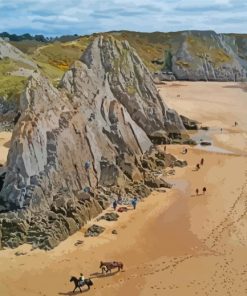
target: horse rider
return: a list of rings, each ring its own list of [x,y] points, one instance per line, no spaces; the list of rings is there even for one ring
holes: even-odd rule
[[[80,272],[79,282],[79,286],[83,286],[84,282],[85,279],[83,274],[81,273]]]

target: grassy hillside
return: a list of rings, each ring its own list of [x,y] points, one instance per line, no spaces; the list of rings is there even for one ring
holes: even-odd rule
[[[25,53],[33,60],[37,63],[39,69],[56,85],[74,61],[79,59],[85,49],[96,36],[103,35],[107,36],[112,35],[119,40],[127,40],[136,50],[146,65],[152,72],[159,71],[165,68],[170,70],[172,57],[184,41],[187,41],[189,51],[198,59],[205,57],[215,66],[231,61],[231,57],[225,51],[218,43],[214,43],[214,40],[209,38],[212,32],[201,32],[197,31],[189,32],[180,32],[164,33],[160,32],[148,33],[144,33],[123,31],[111,32],[99,34],[94,34],[90,36],[83,36],[75,40],[64,42],[59,41],[47,42],[42,42],[35,40],[23,40],[10,43]],[[9,95],[13,93],[17,94],[22,90],[26,80],[24,77],[12,76],[5,74],[15,70],[22,65],[9,61],[4,61],[0,60],[0,95],[5,94]],[[235,52],[243,59],[247,60],[247,35],[237,34],[225,34],[229,39]],[[176,63],[185,68],[191,65],[185,60],[177,60]]]
[[[55,86],[61,78],[65,71],[69,69],[71,65],[74,61],[79,59],[83,52],[89,44],[93,39],[93,37],[85,37],[74,41],[62,43],[60,42],[56,42],[49,44],[43,45],[35,49],[31,55],[32,59],[36,62],[43,73],[50,78]]]
[[[20,69],[21,68],[29,68],[27,65],[20,62],[15,61],[8,58],[3,58],[5,59],[0,60],[0,97],[4,97],[13,99],[14,98],[18,97],[18,96],[22,91],[24,89],[27,78],[23,76],[11,75],[11,73]]]

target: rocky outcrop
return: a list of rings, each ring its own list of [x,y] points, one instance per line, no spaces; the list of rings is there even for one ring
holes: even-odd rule
[[[180,115],[180,117],[183,123],[184,127],[188,130],[197,130],[199,129],[198,124],[199,126],[199,122],[194,120],[189,119],[189,118],[182,115]]]
[[[189,80],[198,81],[202,80],[207,81],[245,81],[247,77],[247,61],[238,55],[236,48],[235,49],[232,40],[229,36],[218,34],[212,31],[205,32],[195,31],[187,31],[182,33],[180,45],[177,50],[173,55],[172,60],[172,72],[178,80]]]
[[[4,40],[5,39],[0,38],[0,60],[4,58],[8,58],[15,61],[19,62],[30,67],[34,69],[37,68],[36,64],[28,58],[25,54],[15,47],[13,46],[9,43]]]
[[[18,115],[18,105],[17,103],[0,96],[0,132],[5,131],[12,131],[15,123],[15,119]]]
[[[89,220],[98,214],[109,205],[111,194],[117,194],[121,188],[127,196],[136,195],[142,197],[149,195],[150,190],[145,183],[145,176],[150,169],[143,167],[141,157],[152,145],[149,136],[156,130],[165,130],[169,136],[169,129],[184,130],[183,123],[175,111],[168,109],[161,99],[154,85],[149,72],[133,49],[125,42],[119,42],[111,38],[98,38],[86,50],[80,61],[76,61],[69,71],[65,74],[57,90],[49,81],[38,73],[34,73],[21,99],[20,105],[21,115],[15,127],[7,163],[6,173],[0,195],[0,215],[2,239],[2,246],[15,247],[26,242],[31,243],[36,247],[47,249],[52,248],[77,230]],[[166,166],[163,161],[161,167]]]
[[[102,233],[104,232],[105,228],[101,226],[97,225],[93,224],[95,225],[93,225],[87,229],[86,234],[85,232],[85,237],[94,237],[98,236]]]

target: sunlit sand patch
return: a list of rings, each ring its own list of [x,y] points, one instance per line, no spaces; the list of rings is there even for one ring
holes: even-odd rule
[[[5,164],[7,159],[8,153],[10,146],[10,142],[12,135],[12,133],[10,132],[1,132],[0,135],[0,165],[1,165]]]

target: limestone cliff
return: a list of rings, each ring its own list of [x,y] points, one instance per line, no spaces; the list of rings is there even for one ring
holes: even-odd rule
[[[238,51],[232,37],[221,34],[217,34],[212,31],[205,32],[195,31],[182,32],[180,45],[177,50],[173,55],[172,60],[172,71],[178,80],[192,80],[197,81],[201,80],[210,81],[245,81],[247,78],[247,60],[237,55]]]
[[[21,99],[20,107],[22,112],[14,130],[11,146],[6,167],[2,176],[3,183],[0,194],[0,229],[2,246],[15,247],[25,242],[47,249],[54,247],[62,240],[77,230],[88,220],[95,216],[109,204],[111,194],[122,189],[126,194],[144,196],[150,192],[150,184],[157,184],[150,174],[149,164],[140,156],[150,149],[152,134],[162,129],[165,133],[164,140],[168,139],[170,132],[183,130],[183,123],[175,111],[169,109],[163,103],[153,83],[151,75],[134,50],[125,42],[120,42],[110,38],[96,38],[84,53],[80,61],[76,61],[69,71],[65,73],[58,89],[53,87],[49,80],[37,73],[33,74]],[[88,160],[92,166],[87,170],[84,165]],[[161,159],[157,164],[166,166],[166,162]]]

